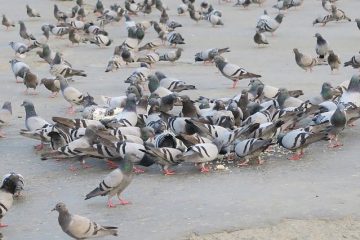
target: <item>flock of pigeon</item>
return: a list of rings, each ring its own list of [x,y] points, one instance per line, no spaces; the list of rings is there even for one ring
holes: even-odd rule
[[[329,141],[329,147],[334,148],[341,146],[338,135],[360,117],[360,78],[358,74],[336,87],[324,82],[319,95],[305,100],[297,98],[303,94],[302,90],[279,88],[262,83],[260,74],[250,72],[235,64],[228,62],[223,55],[230,51],[229,47],[202,50],[195,54],[195,62],[214,64],[223,76],[233,81],[233,89],[240,80],[249,79],[249,88],[234,97],[215,99],[200,96],[196,99],[192,99],[182,92],[197,88],[152,68],[160,61],[167,61],[175,66],[184,49],[177,46],[185,43],[185,39],[175,29],[183,27],[181,23],[171,20],[168,14],[169,10],[161,0],[125,1],[123,6],[115,4],[105,8],[101,0],[88,12],[82,0],[76,0],[75,6],[68,12],[64,12],[54,3],[54,23],[41,25],[42,36],[35,36],[27,29],[24,21],[19,21],[19,35],[25,42],[9,42],[10,47],[15,51],[15,57],[9,61],[16,80],[26,86],[26,94],[37,94],[36,89],[40,83],[51,92],[51,97],[56,97],[59,92],[69,104],[68,114],[74,114],[81,109],[81,118],[66,118],[62,116],[54,116],[51,123],[38,115],[31,100],[25,100],[22,105],[26,112],[25,128],[19,132],[22,136],[38,140],[37,151],[41,151],[41,159],[72,159],[70,170],[76,171],[76,159],[83,168],[91,167],[84,162],[88,158],[97,158],[107,163],[109,167],[115,169],[106,176],[94,190],[87,194],[85,200],[98,196],[108,196],[107,207],[116,207],[112,200],[115,195],[123,206],[129,203],[120,196],[124,189],[130,184],[134,174],[145,172],[138,166],[147,167],[157,164],[165,175],[175,175],[174,166],[190,164],[197,166],[202,173],[210,172],[207,164],[219,159],[225,162],[236,162],[238,166],[263,163],[261,156],[276,145],[295,153],[288,159],[299,160],[304,156],[304,149],[311,144],[320,141]],[[124,82],[129,84],[124,95],[115,97],[102,97],[103,104],[95,103],[94,97],[74,87],[72,83],[74,77],[87,77],[87,73],[65,60],[62,53],[53,51],[47,42],[50,37],[69,40],[69,44],[94,44],[102,48],[109,47],[113,42],[106,26],[123,20],[129,35],[120,46],[115,46],[114,53],[104,72],[115,71],[127,65],[138,63],[131,75]],[[64,203],[58,203],[53,210],[59,211],[59,223],[63,231],[76,240],[109,235],[117,236],[117,228],[97,224],[84,217],[71,214]],[[329,65],[332,71],[339,69],[341,61],[331,48],[329,42],[320,34],[316,33],[316,56],[307,55],[294,48],[295,61],[298,66],[307,71],[318,65]],[[280,26],[288,9],[301,6],[304,0],[278,0],[274,6],[280,13],[273,18],[265,11],[256,24],[255,44],[267,45],[266,33],[273,34]],[[206,1],[182,0],[176,10],[179,15],[189,15],[191,19],[199,23],[207,22],[214,27],[223,25],[222,12]],[[0,227],[6,227],[1,221],[12,205],[14,197],[21,195],[25,179],[18,173],[9,173],[4,178],[0,190]],[[322,0],[322,7],[327,11],[327,15],[317,18],[313,24],[326,24],[332,21],[352,21],[336,4],[336,0]],[[36,50],[37,55],[49,65],[49,72],[53,77],[39,79],[30,66],[20,60]],[[12,107],[10,102],[5,102],[0,112],[0,123],[3,127],[12,120]],[[265,0],[237,0],[233,7],[247,7],[251,4],[257,4],[261,7]],[[160,20],[141,21],[141,14],[150,14],[160,10]],[[360,67],[360,55],[354,55],[344,66]],[[26,4],[27,15],[31,18],[42,18],[40,13]],[[148,42],[143,42],[144,36],[153,29],[159,37]],[[3,15],[2,24],[8,29],[15,27],[15,23]],[[167,44],[174,48],[160,54],[156,51]],[[220,4],[232,1],[219,0]],[[360,20],[355,20],[360,30]],[[0,131],[0,138],[6,135]]]

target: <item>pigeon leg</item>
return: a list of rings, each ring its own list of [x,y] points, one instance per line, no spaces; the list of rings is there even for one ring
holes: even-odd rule
[[[53,92],[49,97],[49,98],[53,98],[57,97],[58,92]]]
[[[118,165],[112,161],[111,160],[107,160],[106,162],[108,167],[110,168],[108,169],[114,169],[118,168]]]
[[[111,198],[109,198],[107,204],[108,208],[117,208],[115,207],[117,206],[112,203]]]
[[[133,172],[138,174],[142,173],[146,172],[145,171],[139,168],[135,167],[133,168]]]
[[[119,204],[120,205],[127,205],[132,203],[121,198],[120,197],[118,194]]]
[[[210,171],[209,168],[208,168],[204,166],[202,166],[200,170],[201,173],[208,173]]]
[[[0,228],[7,227],[8,227],[8,225],[0,223]]]
[[[233,81],[233,83],[232,88],[235,89],[237,84],[237,81]]]
[[[301,153],[299,154],[300,153],[296,153],[287,159],[296,161],[301,159],[302,157]]]
[[[163,172],[165,176],[168,176],[176,174],[175,173],[175,171],[167,169],[164,169]]]
[[[39,144],[35,146],[34,147],[35,150],[39,151],[43,150],[44,146],[44,144],[42,143],[40,144]]]
[[[248,165],[249,159],[246,159],[245,161],[237,165],[240,166],[248,166],[249,164]]]

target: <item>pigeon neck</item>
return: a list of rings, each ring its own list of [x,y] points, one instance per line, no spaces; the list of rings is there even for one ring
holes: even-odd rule
[[[37,114],[33,105],[30,105],[25,107],[26,115],[26,119],[30,118],[31,117],[37,116]]]
[[[119,167],[122,171],[124,173],[131,173],[133,170],[133,165],[131,161],[129,159],[125,158],[121,161],[120,162]]]
[[[66,228],[69,223],[71,220],[71,215],[67,209],[64,209],[59,211],[59,215],[58,220],[59,224],[62,228]]]
[[[136,104],[135,100],[127,100],[126,104],[123,111],[130,112],[136,112]]]

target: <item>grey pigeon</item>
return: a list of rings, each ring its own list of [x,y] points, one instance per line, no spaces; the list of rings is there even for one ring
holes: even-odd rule
[[[48,122],[36,114],[35,107],[34,107],[33,103],[28,100],[24,100],[21,106],[23,106],[25,109],[26,116],[25,120],[25,124],[26,128],[28,131],[32,131],[43,128],[44,127],[51,124],[48,123]]]
[[[333,50],[329,50],[329,54],[327,60],[332,72],[336,69],[337,70],[338,70],[341,64],[341,62],[338,55],[335,54]]]
[[[195,54],[195,62],[202,61],[205,63],[207,62],[211,62],[214,58],[215,56],[220,55],[227,52],[230,52],[230,50],[227,46],[226,48],[213,48],[202,51]]]
[[[78,215],[71,214],[64,203],[58,203],[52,211],[58,211],[59,215],[58,220],[60,226],[65,233],[74,239],[79,239],[96,238],[106,236],[117,236],[117,227],[106,226],[102,226],[96,223],[85,217]]]
[[[12,117],[12,109],[11,102],[7,102],[9,101],[5,102],[0,110],[0,128],[3,126],[4,125],[9,124],[10,121]],[[6,137],[5,136],[3,132],[2,134],[1,128],[0,131],[0,138]]]
[[[317,38],[316,45],[316,49],[315,47],[316,52],[318,55],[320,59],[324,59],[325,57],[328,53],[330,49],[329,46],[328,42],[323,38],[321,34],[317,33],[313,36]]]
[[[60,53],[57,52],[50,66],[50,72],[53,76],[57,77],[61,77],[66,78],[74,76],[80,76],[85,77],[88,75],[86,74],[85,74],[83,70],[77,70],[72,68],[68,63],[64,62],[61,58]]]
[[[284,15],[285,14],[280,13],[274,18],[273,18],[266,14],[262,15],[258,21],[256,28],[257,28],[257,31],[262,32],[269,32],[274,33],[279,27],[282,22]]]
[[[308,55],[306,55],[302,53],[301,54],[297,48],[294,48],[293,51],[295,55],[295,58],[297,65],[306,71],[310,70],[311,73],[313,67],[316,65],[317,65],[317,60],[314,58]]]
[[[120,198],[120,194],[124,191],[131,182],[133,177],[133,164],[131,160],[134,156],[126,154],[124,158],[120,162],[118,168],[109,173],[100,183],[99,186],[89,193],[86,196],[85,200],[98,196],[104,196],[108,195],[108,207],[115,207],[111,200],[113,196],[117,195],[121,205],[130,203]]]
[[[262,152],[266,150],[269,146],[273,144],[271,139],[263,140],[265,139],[257,138],[251,138],[238,142],[235,147],[235,153],[237,157],[240,157],[245,159],[246,160],[239,165],[247,165],[249,161],[253,159],[255,157],[258,162],[258,164],[262,164],[262,161],[259,156]]]
[[[238,81],[243,79],[250,78],[257,78],[262,76],[254,73],[248,72],[243,68],[237,65],[226,62],[222,57],[218,56],[217,55],[214,59],[216,67],[219,69],[223,76],[233,81],[233,86],[231,87],[235,88]]]
[[[28,5],[26,5],[27,15],[32,18],[36,17],[40,17],[40,14],[33,9]]]
[[[24,54],[29,51],[27,45],[24,44],[19,42],[15,42],[11,41],[9,44],[11,47],[15,52],[15,54],[19,54],[20,56]]]
[[[32,40],[36,40],[34,36],[29,32],[27,30],[25,25],[23,21],[19,21],[20,29],[19,33],[21,38],[25,40],[29,40],[28,41]]]
[[[343,145],[338,141],[338,134],[342,131],[343,131],[347,123],[347,120],[345,111],[345,107],[341,104],[340,103],[332,116],[331,115],[330,121],[331,127],[330,125],[328,132],[330,145],[328,146],[334,148],[341,146]]]
[[[181,34],[174,31],[167,34],[167,40],[170,44],[171,45],[175,46],[175,48],[177,44],[185,44],[184,39]]]
[[[2,25],[6,27],[6,31],[7,30],[11,27],[15,27],[15,23],[7,18],[3,13],[2,18]]]
[[[43,44],[42,46],[42,50],[36,52],[38,56],[44,60],[49,64],[51,64],[52,63],[55,56],[55,54],[50,48],[48,44]]]
[[[181,54],[183,50],[182,48],[178,48],[174,51],[167,52],[165,53],[160,55],[159,61],[168,61],[173,63],[178,60],[181,56]]]
[[[192,90],[197,88],[194,85],[190,85],[183,81],[179,80],[175,78],[171,78],[166,76],[162,73],[158,71],[156,72],[155,73],[156,77],[158,78],[160,82],[160,86],[164,87],[168,89],[173,92],[180,92],[186,90]]]
[[[23,83],[23,81],[19,81],[18,78],[19,77],[24,79],[26,73],[30,71],[30,69],[28,65],[22,62],[15,59],[12,60],[8,62],[11,64],[11,67],[14,74],[16,82],[19,83]]]

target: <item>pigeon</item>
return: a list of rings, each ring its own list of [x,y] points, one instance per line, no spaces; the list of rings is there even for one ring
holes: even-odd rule
[[[234,6],[241,6],[245,8],[246,8],[252,3],[251,0],[237,0],[237,1]]]
[[[46,89],[47,89],[53,93],[49,96],[49,97],[53,98],[57,96],[57,95],[60,90],[60,82],[59,80],[55,78],[55,79],[44,78],[40,80],[40,85],[44,85]]]
[[[52,211],[58,211],[59,215],[58,220],[60,226],[65,233],[74,239],[83,239],[99,237],[108,236],[118,236],[117,231],[117,227],[107,226],[102,226],[96,223],[85,217],[79,215],[75,215],[71,214],[64,203],[57,203],[55,207]]]
[[[25,109],[26,116],[25,121],[25,125],[27,130],[30,131],[34,131],[45,127],[50,125],[49,122],[48,122],[41,117],[36,114],[35,108],[32,102],[28,100],[24,100],[21,106],[23,106]]]
[[[345,112],[345,108],[342,104],[338,104],[337,108],[330,118],[330,122],[331,126],[328,131],[329,140],[330,144],[329,147],[334,148],[338,147],[343,145],[338,141],[338,134],[342,131],[343,131],[347,123],[347,120]]]
[[[262,76],[254,73],[247,72],[244,68],[242,68],[237,65],[226,62],[222,57],[216,56],[214,59],[216,67],[219,69],[223,76],[233,81],[233,85],[232,88],[235,88],[238,81],[243,79],[250,78],[258,78]]]
[[[148,64],[142,63],[141,63],[139,68],[135,69],[131,75],[125,80],[125,83],[144,83],[149,75],[150,74],[150,70],[147,65]]]
[[[10,121],[12,117],[12,109],[11,102],[7,102],[9,101],[5,102],[0,110],[0,128],[3,126],[10,123]],[[0,131],[0,138],[4,138],[5,136],[3,132],[2,134],[1,128]]]
[[[356,107],[360,107],[360,77],[357,75],[353,75],[348,86],[346,91],[342,94],[339,100],[340,103],[347,104],[352,104],[356,106]]]
[[[2,219],[12,206],[13,202],[13,198],[15,193],[17,189],[17,183],[19,179],[19,176],[15,175],[10,176],[4,179],[0,188],[0,228],[9,226],[7,225],[2,223]]]
[[[15,23],[7,18],[3,13],[2,18],[2,25],[6,27],[6,31],[7,30],[12,27],[15,27]]]
[[[279,13],[274,19],[266,14],[265,14],[261,16],[257,24],[256,28],[258,32],[270,32],[273,34],[279,27],[282,22],[284,15],[285,14]]]
[[[2,184],[6,181],[10,180],[12,182],[16,185],[15,190],[14,197],[18,197],[21,196],[22,192],[24,189],[24,181],[25,183],[24,177],[20,174],[12,172],[11,172],[7,174],[3,177],[1,184]]]
[[[135,126],[138,120],[137,114],[136,111],[136,97],[135,95],[131,93],[132,94],[128,94],[125,105],[123,111],[115,115],[114,117],[117,121],[119,123],[125,126]]]
[[[266,150],[269,146],[273,144],[271,139],[263,140],[265,139],[257,138],[251,138],[238,142],[235,147],[235,153],[237,157],[245,158],[245,161],[239,165],[248,165],[248,162],[253,158],[257,158],[258,162],[258,164],[262,164],[262,161],[259,156],[262,152]]]
[[[159,61],[160,61],[160,57],[158,53],[152,52],[147,53],[144,57],[139,57],[137,60],[137,62],[141,62],[149,64],[151,67],[151,64],[153,64]]]
[[[174,148],[166,147],[159,148],[155,148],[148,146],[146,146],[146,150],[141,150],[143,151],[147,154],[151,156],[157,164],[161,166],[164,175],[172,175],[176,173],[174,171],[169,169],[170,166],[179,165],[182,161],[178,158],[182,153],[182,151],[178,149]]]
[[[344,63],[344,67],[351,66],[354,68],[360,68],[360,51],[359,54],[354,55],[350,60]]]
[[[316,47],[315,49],[317,54],[318,54],[320,59],[324,59],[325,57],[328,53],[330,49],[329,46],[328,42],[323,38],[321,34],[317,33],[315,35],[316,39],[317,37]]]
[[[341,62],[338,55],[335,54],[333,50],[329,50],[329,54],[327,60],[332,72],[336,69],[337,70],[339,70],[339,68],[341,64]]]
[[[223,21],[222,21],[221,17],[217,16],[219,15],[211,14],[211,13],[206,16],[206,20],[207,20],[211,23],[212,27],[224,25]]]
[[[89,193],[86,196],[85,200],[98,196],[104,196],[108,195],[108,208],[117,207],[112,203],[111,198],[116,194],[122,206],[130,203],[120,198],[120,194],[126,189],[131,182],[133,177],[133,162],[130,160],[135,157],[129,154],[126,154],[124,159],[120,160],[118,168],[109,173],[100,183],[99,186]]]
[[[324,10],[330,13],[331,13],[332,9],[332,5],[334,5],[328,0],[322,0],[322,6]]]
[[[218,141],[214,141],[213,143],[203,143],[194,145],[190,147],[183,153],[182,153],[175,157],[181,161],[193,163],[200,165],[200,171],[203,173],[209,172],[209,170],[205,165],[206,162],[210,162],[216,159],[218,155],[218,154],[222,147],[222,143]]]
[[[346,16],[344,11],[338,8],[334,5],[332,5],[331,7],[332,13],[332,15],[336,21],[345,20],[349,21],[350,23],[351,21],[351,19],[350,18]]]
[[[154,50],[161,46],[162,44],[162,40],[158,38],[155,39],[149,42],[138,48],[138,51],[150,50]]]
[[[137,3],[136,4],[134,0],[125,0],[125,9],[130,13],[128,14],[132,14],[137,15],[137,11],[138,12],[140,11],[140,7]]]
[[[204,19],[204,16],[202,15],[198,12],[194,10],[189,8],[188,10],[189,12],[190,18],[198,23],[199,21]]]
[[[269,43],[266,38],[264,34],[260,32],[257,31],[254,36],[253,38],[255,43],[259,45],[259,46],[261,45],[265,45],[269,44]]]
[[[109,46],[110,46],[113,41],[113,40],[108,37],[108,36],[102,34],[98,34],[94,36],[93,39],[90,39],[90,43],[94,44],[100,47]]]
[[[311,73],[313,67],[316,65],[317,65],[317,60],[314,58],[308,55],[306,55],[302,53],[301,54],[297,48],[294,48],[293,51],[295,55],[295,58],[297,65],[306,71],[310,70]]]
[[[178,60],[181,56],[181,54],[183,50],[182,48],[178,48],[174,51],[167,52],[165,53],[160,55],[159,57],[159,61],[168,61],[173,63]]]
[[[163,24],[165,24],[169,21],[169,17],[165,9],[163,9],[161,13],[159,22]]]
[[[28,5],[26,5],[27,13],[28,16],[32,18],[37,17],[41,17],[39,13],[35,12],[37,11],[33,9]]]
[[[277,141],[279,145],[289,150],[294,151],[295,151],[295,154],[288,159],[290,160],[300,160],[303,156],[304,154],[303,149],[307,147],[309,145],[318,141],[323,140],[327,140],[327,134],[326,132],[312,133],[310,127],[308,128],[301,128],[290,131],[286,133],[283,133],[279,134],[278,139]]]
[[[34,74],[30,71],[28,71],[24,73],[24,82],[23,82],[26,87],[26,89],[25,93],[29,95],[28,90],[30,88],[34,89],[34,92],[30,93],[30,94],[34,95],[38,95],[37,94],[35,91],[37,86],[38,86],[38,82],[37,75]]]
[[[85,77],[88,75],[86,74],[85,74],[83,70],[76,70],[61,60],[60,53],[57,52],[50,66],[50,72],[53,76],[57,77],[61,77],[66,78],[74,76],[80,76]]]
[[[23,21],[19,21],[20,29],[20,33],[19,31],[20,36],[22,39],[30,41],[31,40],[36,40],[34,36],[31,33],[27,32],[27,31],[26,27]]]
[[[14,51],[15,51],[15,55],[18,55],[23,58],[24,56],[25,58],[25,53],[29,51],[28,46],[24,44],[19,42],[15,42],[11,41],[9,44]]]
[[[156,75],[149,75],[148,78],[149,83],[148,84],[149,91],[153,94],[157,94],[160,98],[171,94],[174,93],[168,89],[164,87],[160,86],[160,82]]]
[[[230,52],[230,50],[227,46],[226,48],[213,48],[202,51],[195,54],[195,62],[203,61],[204,63],[209,62],[211,62],[214,58],[215,56],[220,55],[227,52]]]
[[[193,85],[190,85],[186,84],[186,82],[173,78],[166,77],[164,74],[158,71],[156,72],[155,73],[156,77],[158,78],[160,82],[160,86],[164,87],[168,89],[173,92],[180,92],[186,90],[190,90],[195,89],[197,88]]]
[[[55,3],[54,5],[54,11],[53,9],[54,16],[58,21],[59,22],[65,22],[68,17],[67,14],[59,10],[58,6]]]
[[[355,21],[359,30],[360,30],[360,19],[358,18],[356,19],[355,20]]]
[[[46,62],[49,64],[51,64],[52,63],[54,58],[55,58],[55,52],[53,52],[50,48],[48,44],[43,44],[42,46],[42,50],[36,52],[40,58],[41,58]]]
[[[69,29],[70,28],[66,27],[55,26],[51,24],[49,26],[50,32],[54,35],[58,37],[63,37],[61,36],[65,35],[69,33]]]
[[[72,45],[76,44],[85,43],[89,40],[76,32],[78,31],[74,30],[76,29],[71,28],[69,31],[69,40],[71,41]]]
[[[185,44],[184,39],[181,35],[181,34],[174,31],[169,33],[168,33],[167,37],[167,41],[172,45],[176,47],[177,44]]]
[[[113,55],[111,59],[109,61],[107,66],[105,70],[105,72],[110,72],[110,71],[112,72],[120,68],[122,64],[124,64],[123,60],[122,60],[121,56],[114,54],[116,55]]]
[[[292,97],[289,95],[289,91],[288,90],[284,88],[280,88],[278,91],[278,92],[275,97],[281,109],[285,108],[294,107],[296,108],[301,106],[304,102],[298,98]]]
[[[329,15],[321,16],[317,18],[313,21],[313,27],[316,23],[317,24],[321,23],[323,27],[324,26],[329,22],[331,21],[335,21],[336,20],[334,16],[331,14],[327,14]]]
[[[60,75],[59,79],[61,92],[65,100],[70,103],[71,106],[69,107],[68,111],[70,114],[74,114],[75,113],[74,104],[76,105],[80,105],[84,100],[84,96],[80,91],[73,87],[69,86],[68,81],[62,77]]]
[[[17,83],[23,83],[23,81],[19,81],[18,78],[19,77],[24,79],[26,73],[30,71],[30,67],[26,64],[22,62],[15,59],[12,60],[8,62],[10,63],[10,64],[15,77]]]

